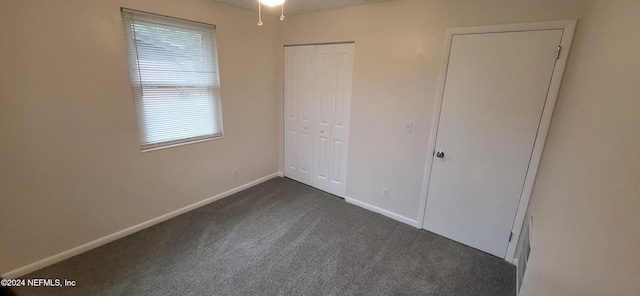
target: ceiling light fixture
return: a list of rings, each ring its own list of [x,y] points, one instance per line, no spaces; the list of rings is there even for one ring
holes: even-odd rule
[[[273,7],[272,6],[280,5],[284,3],[284,0],[259,0],[259,2],[265,5]]]
[[[262,26],[263,25],[261,13],[261,5],[263,4],[271,7],[279,5],[281,5],[281,14],[280,19],[282,22],[285,18],[284,13],[284,4],[285,0],[258,0],[259,13],[259,17],[257,25]]]

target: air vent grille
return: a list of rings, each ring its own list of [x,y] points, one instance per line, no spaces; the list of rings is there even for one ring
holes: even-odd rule
[[[522,246],[518,258],[517,270],[517,274],[518,296],[522,288],[522,283],[527,267],[528,262],[531,252],[531,244],[530,233],[532,226],[532,221],[533,220],[529,219],[529,223],[525,223],[524,230],[523,228],[521,237],[523,238],[521,242]]]

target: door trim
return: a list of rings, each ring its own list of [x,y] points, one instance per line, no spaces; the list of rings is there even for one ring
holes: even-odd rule
[[[508,245],[504,260],[513,264],[517,245],[525,218],[535,179],[557,99],[562,79],[573,38],[577,20],[562,20],[555,21],[528,23],[452,28],[446,30],[444,50],[438,84],[432,122],[429,137],[428,147],[419,208],[418,222],[419,228],[424,228],[424,222],[429,185],[430,181],[439,121],[443,99],[452,41],[454,35],[513,32],[524,31],[555,30],[559,29],[564,30],[560,44],[562,48],[553,70],[552,77],[540,122],[520,199],[512,229],[513,236]]]

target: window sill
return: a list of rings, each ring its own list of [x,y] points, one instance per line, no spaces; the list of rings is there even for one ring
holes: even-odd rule
[[[204,139],[186,142],[182,143],[178,143],[164,146],[157,147],[141,150],[142,153],[150,152],[154,151],[159,150],[170,148],[187,145],[193,144],[210,141],[221,139],[225,136],[222,135],[221,136]]]

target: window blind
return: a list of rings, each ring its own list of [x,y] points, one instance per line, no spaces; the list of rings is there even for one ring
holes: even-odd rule
[[[140,140],[142,150],[218,137],[223,133],[220,101],[215,26],[201,23],[136,11],[122,8],[122,18],[126,44],[128,50],[130,71],[140,133]]]

